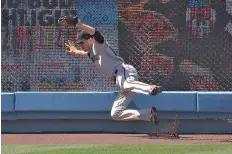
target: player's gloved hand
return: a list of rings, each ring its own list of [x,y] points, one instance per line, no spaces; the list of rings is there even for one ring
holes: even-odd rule
[[[72,41],[68,40],[68,43],[65,43],[65,46],[68,48],[69,52],[73,53],[78,50],[77,49],[75,46],[75,43]]]
[[[58,19],[58,23],[63,26],[76,26],[77,23],[80,22],[80,21],[77,16],[74,16],[70,15],[68,16],[61,17]]]

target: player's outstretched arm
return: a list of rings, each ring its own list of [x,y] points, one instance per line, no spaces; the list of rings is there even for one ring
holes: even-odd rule
[[[88,56],[88,52],[82,51],[84,50],[79,50],[75,47],[75,43],[69,40],[67,44],[66,42],[65,45],[69,50],[70,53],[81,56]]]
[[[104,42],[104,36],[98,31],[93,27],[82,23],[81,22],[79,19],[77,23],[76,22],[76,27],[86,32],[91,35],[93,35],[94,38],[98,43],[103,44]]]
[[[94,35],[95,34],[95,30],[96,30],[94,27],[81,23],[80,20],[79,20],[76,25],[76,27],[86,32],[91,35]]]
[[[88,34],[93,35],[94,38],[98,43],[103,44],[104,42],[104,36],[98,31],[93,27],[82,23],[81,24],[80,19],[76,25],[76,27],[82,30],[87,32]]]
[[[81,22],[78,18],[79,17],[74,17],[70,15],[68,16],[67,16],[59,18],[58,23],[64,26],[74,26],[86,32],[91,35],[93,35],[94,38],[98,43],[103,44],[104,42],[104,36],[98,31],[93,27],[82,23]]]

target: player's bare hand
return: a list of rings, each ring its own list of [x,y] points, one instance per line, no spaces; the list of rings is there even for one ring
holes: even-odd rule
[[[68,43],[65,43],[66,48],[68,48],[69,52],[74,52],[78,49],[75,47],[75,43],[72,41],[68,40]]]

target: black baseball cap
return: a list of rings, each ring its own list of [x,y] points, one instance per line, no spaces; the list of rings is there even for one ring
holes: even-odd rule
[[[90,38],[94,37],[93,36],[84,31],[81,31],[78,36],[77,43],[79,43],[84,42],[84,41],[89,39]]]

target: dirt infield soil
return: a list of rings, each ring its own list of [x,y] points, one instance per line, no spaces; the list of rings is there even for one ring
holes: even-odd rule
[[[2,144],[169,144],[202,144],[225,143],[231,143],[232,145],[232,135],[182,135],[178,136],[181,138],[161,137],[148,137],[148,135],[144,134],[2,134]]]

